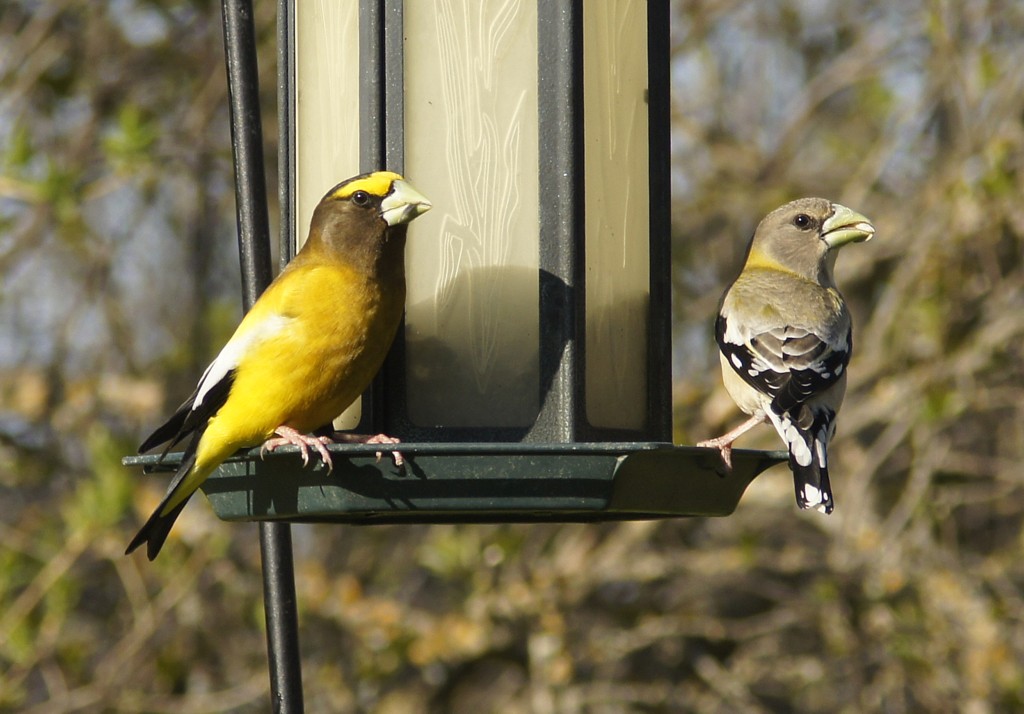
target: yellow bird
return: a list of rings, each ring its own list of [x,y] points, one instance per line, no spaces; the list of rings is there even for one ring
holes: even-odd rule
[[[366,389],[382,364],[398,328],[405,303],[404,248],[408,223],[432,207],[402,176],[391,172],[375,172],[354,177],[329,190],[314,210],[307,242],[255,303],[183,405],[139,447],[141,453],[167,442],[167,449],[193,434],[165,497],[128,546],[126,555],[146,542],[148,559],[154,559],[187,501],[218,465],[238,450],[262,444],[268,451],[287,443],[299,446],[305,465],[310,447],[317,451],[329,469],[333,464],[325,445],[331,438],[306,435],[328,424]],[[397,443],[383,434],[359,439],[370,443]]]

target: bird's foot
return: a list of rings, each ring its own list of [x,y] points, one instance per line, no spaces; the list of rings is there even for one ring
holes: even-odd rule
[[[696,444],[697,447],[708,448],[715,448],[719,450],[723,462],[728,472],[732,472],[732,445],[735,439],[727,439],[724,436],[698,442]]]
[[[719,437],[699,442],[695,445],[698,447],[718,449],[727,471],[732,472],[732,445],[740,436],[767,419],[763,412],[758,411],[742,424]]]
[[[280,426],[274,432],[279,437],[268,439],[262,446],[260,452],[261,459],[266,452],[272,452],[277,448],[284,445],[294,445],[298,447],[302,458],[303,466],[307,466],[309,462],[309,454],[308,449],[311,447],[317,451],[326,467],[329,474],[333,469],[333,463],[326,445],[332,443],[332,438],[325,436],[307,436],[290,427]]]
[[[399,438],[389,436],[382,433],[373,435],[357,434],[346,432],[335,432],[335,439],[343,443],[372,444],[393,445],[401,443]],[[392,450],[391,455],[395,466],[401,468],[405,465],[405,461],[401,452],[397,450]],[[378,462],[382,459],[383,451],[376,451],[376,458]]]

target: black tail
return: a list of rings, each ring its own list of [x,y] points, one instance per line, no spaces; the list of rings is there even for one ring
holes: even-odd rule
[[[178,488],[194,466],[196,458],[195,452],[201,433],[195,435],[183,455],[182,461],[172,481],[165,496],[149,518],[129,544],[125,552],[127,556],[144,543],[147,543],[147,556],[151,561],[156,558],[177,518],[189,500],[191,493],[179,504],[165,514],[161,513],[167,504],[177,493]]]
[[[827,465],[819,464],[817,458],[813,458],[810,465],[804,467],[798,463],[791,447],[789,458],[789,464],[793,473],[797,504],[801,509],[816,508],[829,515],[833,510],[834,504]]]
[[[804,404],[781,414],[771,413],[772,420],[788,447],[790,468],[793,474],[797,503],[801,509],[815,508],[827,514],[833,512],[834,504],[828,469],[827,447],[833,433],[835,412],[827,407]]]

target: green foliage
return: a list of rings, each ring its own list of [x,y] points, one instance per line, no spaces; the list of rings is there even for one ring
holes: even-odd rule
[[[35,154],[31,141],[31,133],[25,124],[19,123],[12,131],[4,149],[3,163],[6,169],[22,170],[28,165]]]
[[[69,532],[74,537],[95,537],[110,531],[128,512],[136,482],[133,476],[120,465],[121,457],[133,449],[129,441],[115,439],[102,427],[96,426],[88,433],[85,444],[88,450],[88,462],[91,466],[90,473],[79,481],[63,505],[61,516]]]
[[[125,103],[119,110],[114,127],[103,139],[102,148],[117,170],[124,172],[138,170],[140,164],[146,166],[153,161],[152,152],[156,145],[161,128],[153,118],[145,116],[144,110],[135,103]]]
[[[51,212],[58,231],[75,244],[81,239],[84,226],[81,213],[82,193],[82,181],[77,168],[63,166],[54,159],[50,157],[46,163],[46,168],[43,178],[36,185],[36,194],[40,203],[47,206]]]

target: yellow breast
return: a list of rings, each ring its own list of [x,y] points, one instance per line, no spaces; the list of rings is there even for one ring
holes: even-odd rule
[[[278,333],[256,346],[239,362],[229,399],[209,424],[206,436],[244,446],[254,446],[269,438],[278,426],[286,425],[306,433],[328,423],[364,391],[380,367],[393,340],[404,306],[404,285],[379,285],[342,263],[297,266],[272,285],[242,323],[240,330],[251,320],[265,319],[272,314],[283,316],[287,323]]]

